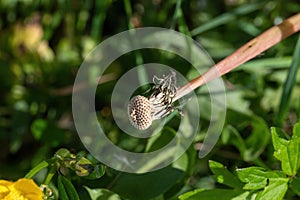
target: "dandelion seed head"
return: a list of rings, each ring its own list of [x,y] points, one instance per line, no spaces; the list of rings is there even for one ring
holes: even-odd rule
[[[131,124],[136,128],[140,130],[145,130],[151,125],[153,120],[160,119],[164,117],[173,111],[173,110],[177,108],[173,106],[173,99],[175,96],[177,88],[176,87],[176,76],[175,72],[171,72],[170,74],[161,78],[154,76],[153,81],[155,84],[154,91],[149,98],[139,95],[136,96],[131,99],[128,106],[128,115],[130,119]]]
[[[151,105],[150,101],[146,97],[139,95],[137,95],[130,100],[128,107],[128,113],[130,120],[131,124],[136,128],[140,130],[144,130],[148,128],[152,123],[151,109]]]

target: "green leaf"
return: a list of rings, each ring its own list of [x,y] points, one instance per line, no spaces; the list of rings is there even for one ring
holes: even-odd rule
[[[251,135],[247,137],[248,138],[244,141],[246,142],[247,149],[242,155],[245,161],[250,161],[254,160],[263,152],[269,141],[270,137],[269,128],[266,123],[263,119],[257,116],[251,116]]]
[[[92,189],[85,186],[85,187],[88,192],[90,196],[91,200],[121,200],[120,196],[117,194],[116,194],[109,190],[100,188],[101,189]]]
[[[173,139],[176,134],[176,131],[173,129],[169,127],[164,127],[161,131],[161,132],[156,134],[152,137],[149,138],[146,148],[146,152],[151,152],[159,149],[163,147],[167,144]]]
[[[240,134],[236,128],[228,124],[224,129],[221,136],[222,142],[225,144],[231,144],[235,146],[239,151],[242,155],[243,155],[247,148],[247,147],[243,139]]]
[[[276,200],[282,200],[288,188],[288,183],[289,179],[287,178],[270,178],[269,181],[269,183],[267,187],[265,187],[263,191],[258,193],[256,199],[263,200],[271,200],[269,199]]]
[[[227,120],[233,124],[228,125],[224,131],[224,135],[222,135],[222,139],[225,144],[231,144],[239,150],[243,160],[248,162],[254,160],[263,152],[269,141],[270,135],[269,128],[264,120],[258,116],[252,115],[251,116],[228,109],[227,116]],[[248,132],[246,133],[250,135],[244,139],[241,134],[244,132]]]
[[[190,163],[188,162],[190,162],[189,155],[185,152],[184,154],[180,156],[177,160],[172,163],[172,167],[183,171],[187,171]]]
[[[282,138],[279,137],[277,129],[273,127],[271,128],[273,147],[274,145],[274,157],[281,161],[281,167],[282,169],[287,175],[292,176],[296,175],[298,170],[300,166],[300,123],[297,123],[294,127],[293,131],[293,135],[291,139],[292,140],[286,140]]]
[[[245,191],[247,192],[242,193],[239,195],[231,199],[234,200],[239,200],[252,199],[251,196],[248,195],[252,195],[249,191]]]
[[[77,192],[72,183],[68,179],[61,175],[59,175],[58,178],[58,186],[60,197],[60,199],[65,200],[80,200]]]
[[[229,108],[232,110],[236,111],[240,113],[247,114],[251,114],[252,111],[251,110],[249,107],[249,102],[247,101],[245,101],[245,96],[247,91],[243,90],[234,90],[227,93],[226,94],[226,102],[227,108]]]
[[[186,200],[190,198],[194,195],[196,195],[196,194],[201,192],[206,190],[202,188],[201,188],[199,189],[198,189],[191,191],[185,193],[179,196],[179,199],[182,200]]]
[[[268,180],[271,178],[285,178],[285,174],[281,173],[282,172],[269,171],[265,171],[265,169],[260,167],[248,167],[250,168],[239,169],[237,170],[237,174],[239,178],[242,182],[246,183],[243,188],[243,189],[248,190],[256,190],[264,188],[268,185]]]
[[[60,174],[58,177],[58,184],[59,198],[62,200],[69,200],[66,190],[62,182],[62,179]]]
[[[234,188],[242,188],[243,184],[242,182],[220,163],[213,161],[209,161],[209,166],[211,170],[214,174],[217,181],[217,182],[228,186]]]
[[[156,171],[143,174],[121,173],[115,181],[113,186],[112,186],[111,190],[119,194],[123,197],[127,198],[131,200],[141,200],[154,198],[167,191],[178,182],[184,178],[184,172],[180,170],[171,167],[167,167]]]
[[[300,178],[295,178],[294,180],[293,178],[289,185],[293,192],[299,196],[300,198]]]
[[[191,192],[189,192],[184,194],[179,197],[180,200],[201,200],[231,200],[243,194],[245,192],[241,190],[222,189],[215,189],[209,190],[199,189]],[[237,199],[239,199],[238,197]]]
[[[275,68],[276,69],[288,68],[292,60],[292,57],[288,56],[284,57],[280,57],[262,58],[250,61],[241,65],[240,67],[234,69],[233,71],[237,71],[244,70],[251,73],[256,73],[257,75],[264,76],[267,74],[268,74],[272,71],[273,73]]]
[[[213,29],[219,26],[227,23],[235,19],[240,15],[245,15],[250,13],[256,10],[261,9],[263,4],[261,3],[255,3],[251,4],[247,4],[236,9],[230,12],[225,13],[216,17],[217,18],[212,19],[208,22],[202,25],[197,27],[191,31],[191,34],[194,36],[206,31]]]

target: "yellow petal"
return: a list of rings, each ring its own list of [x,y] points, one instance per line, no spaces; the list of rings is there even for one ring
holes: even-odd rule
[[[24,179],[19,179],[18,181],[14,183],[14,189],[20,193],[23,196],[29,200],[42,200],[43,198],[43,194],[39,187],[38,187],[32,179],[26,179],[22,178]]]
[[[0,185],[0,199],[4,199],[4,197],[8,195],[10,191],[6,186]]]
[[[12,184],[13,184],[13,182],[5,180],[0,180],[0,187],[1,185],[4,186],[8,186]]]
[[[0,199],[4,199],[4,197],[8,195],[10,191],[8,187],[10,186],[8,185],[12,185],[12,182],[4,180],[0,180]]]

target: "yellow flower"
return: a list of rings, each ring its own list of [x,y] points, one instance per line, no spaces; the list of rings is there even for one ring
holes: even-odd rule
[[[27,179],[23,178],[21,179],[20,179],[15,182],[13,182],[5,180],[0,180],[0,199],[3,200],[42,200],[43,198],[43,194],[39,187],[36,185],[32,179]]]

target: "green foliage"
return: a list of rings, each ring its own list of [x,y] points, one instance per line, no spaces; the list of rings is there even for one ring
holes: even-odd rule
[[[76,190],[73,185],[69,180],[64,177],[60,175],[58,177],[58,188],[60,196],[59,198],[63,200],[79,200],[79,197]]]
[[[103,40],[130,28],[143,27],[162,27],[176,30],[192,37],[202,45],[215,62],[227,56],[250,39],[270,27],[300,10],[299,1],[293,0],[282,1],[278,0],[267,1],[255,0],[192,0],[188,1],[172,0],[135,1],[131,0],[118,1],[106,0],[75,1],[67,0],[53,1],[1,0],[0,5],[0,95],[0,178],[11,180],[22,177],[33,178],[47,188],[47,199],[141,199],[157,200],[226,199],[296,199],[300,197],[299,157],[300,125],[296,123],[300,117],[300,74],[298,74],[300,41],[297,35],[288,38],[251,61],[242,65],[223,77],[227,88],[227,106],[226,121],[220,139],[210,154],[200,160],[197,156],[209,125],[211,112],[210,97],[204,86],[196,91],[200,103],[201,118],[198,125],[202,128],[190,148],[175,162],[163,169],[145,174],[132,174],[116,171],[103,165],[86,152],[75,129],[72,117],[71,98],[76,73],[85,57]],[[110,96],[118,79],[134,66],[146,63],[161,63],[173,67],[188,79],[199,75],[189,63],[175,55],[148,49],[136,51],[120,57],[108,68],[107,75],[98,87],[95,100],[97,115],[109,139],[120,148],[139,153],[149,153],[161,148],[170,142],[176,133],[179,119],[178,113],[174,113],[167,119],[172,123],[149,139],[137,139],[124,134],[114,121],[110,106]],[[156,158],[145,162],[144,168],[151,168],[174,152],[164,152]],[[142,68],[138,68],[137,79],[142,82],[147,82],[147,72]],[[184,130],[189,133],[189,117],[183,117],[186,123]],[[269,128],[275,125],[279,128],[271,128],[271,134]],[[289,135],[294,125],[293,135]]]
[[[139,175],[123,173],[119,176],[111,190],[117,193],[126,198],[134,200],[142,200],[151,199],[160,195],[166,192],[179,181],[181,181],[184,175],[183,171],[171,167],[167,167],[157,171]]]
[[[67,177],[74,176],[75,173],[78,178],[80,177],[85,179],[92,180],[98,179],[105,174],[105,170],[103,165],[102,165],[90,155],[84,152],[80,152],[76,155],[71,153],[69,150],[63,148],[58,150],[52,158],[47,161],[44,161],[37,165],[26,174],[24,178],[32,178],[42,170],[48,167],[48,171],[44,181],[43,188],[45,199],[54,199],[58,197],[65,200],[72,199],[79,199],[78,193],[72,183]],[[57,174],[57,180],[58,194],[54,195],[55,188],[49,186],[52,180]]]
[[[91,189],[87,187],[85,187],[88,192],[91,199],[92,200],[108,200],[106,199],[113,200],[121,200],[120,196],[116,194],[109,190],[105,189]]]
[[[286,115],[286,111],[288,110],[289,101],[292,91],[296,84],[296,78],[299,66],[300,66],[300,36],[299,36],[297,41],[293,57],[293,61],[289,69],[287,77],[284,84],[283,89],[282,95],[279,107],[279,109],[277,117],[277,124],[278,122],[280,126],[281,125]]]
[[[272,133],[272,137],[273,145],[275,150],[274,155],[277,159],[281,161],[281,167],[284,172],[288,175],[291,176],[295,176],[300,166],[300,125],[299,123],[294,126],[292,138],[290,140],[286,140],[282,138],[280,138],[276,130],[276,127],[271,129]]]
[[[243,160],[248,161],[252,161],[256,159],[264,150],[268,143],[270,138],[269,129],[265,121],[259,117],[254,115],[249,116],[244,114],[229,110],[228,110],[227,114],[227,118],[230,120],[232,117],[232,124],[228,124],[225,128],[222,135],[222,141],[226,144],[230,144],[236,147],[240,152]],[[250,126],[251,126],[251,133],[248,137],[244,137],[239,133],[239,129],[241,130]]]
[[[265,168],[255,166],[244,168],[236,169],[234,175],[220,163],[214,161],[210,161],[209,166],[217,183],[224,185],[231,189],[221,189],[217,188],[209,190],[204,189],[198,189],[194,191],[186,193],[180,196],[180,200],[207,199],[231,199],[273,199],[280,200],[284,198],[289,188],[299,197],[299,178],[297,174],[299,170],[299,161],[300,145],[299,141],[300,127],[300,123],[298,123],[294,126],[292,138],[290,140],[286,140],[279,137],[275,127],[271,127],[273,145],[274,147],[274,156],[281,162],[282,170],[269,170]]]
[[[209,166],[211,170],[215,176],[215,178],[217,181],[217,182],[228,186],[232,188],[241,188],[242,184],[242,182],[236,178],[233,174],[220,163],[214,161],[210,161],[209,164]]]

